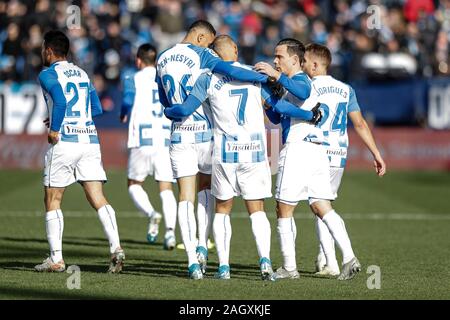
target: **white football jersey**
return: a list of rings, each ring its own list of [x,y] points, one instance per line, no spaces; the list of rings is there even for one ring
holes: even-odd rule
[[[211,71],[220,59],[212,50],[184,43],[186,44],[178,44],[160,54],[157,60],[157,79],[164,89],[169,105],[182,104],[186,99],[198,78],[202,73]],[[212,124],[210,116],[204,111],[203,107],[199,107],[193,114],[178,121],[173,121],[171,131],[171,143],[198,143],[210,141],[212,137]]]
[[[54,119],[52,119],[53,111],[53,100],[50,92],[56,85],[62,89],[57,93],[61,93],[60,99],[66,102],[65,110],[61,112],[58,116],[63,118],[61,126],[59,130],[60,136],[60,140],[65,142],[86,143],[99,143],[96,128],[92,118],[92,108],[90,96],[91,91],[95,90],[86,72],[82,69],[72,63],[65,61],[59,61],[54,63],[48,68],[42,71],[39,75],[39,79],[47,106],[51,128]],[[98,108],[97,113],[102,114],[101,106],[95,106]]]
[[[294,143],[300,141],[308,141],[318,143],[322,143],[324,140],[322,132],[319,128],[303,120],[282,115],[281,119],[282,133],[284,143],[292,142]],[[292,94],[286,91],[284,98],[289,102],[303,109],[307,110],[311,110],[315,105],[306,102],[312,98],[310,97],[304,101],[299,99]],[[303,72],[299,72],[291,78],[295,81],[297,77],[298,78],[305,78],[310,81],[309,77]]]
[[[347,116],[348,112],[356,111],[360,111],[360,109],[354,91],[349,85],[335,79],[331,76],[318,76],[313,78],[310,98],[311,102],[307,100],[308,105],[311,103],[312,108],[318,102],[320,102],[323,115],[322,121],[317,126],[322,130],[325,139],[323,143],[327,147],[327,152],[330,162],[330,166],[335,167],[345,167],[347,156],[347,149],[349,144],[347,130]]]
[[[264,121],[264,114],[261,95],[261,88],[259,83],[248,83],[237,81],[228,76],[215,73],[214,74],[208,73],[200,76],[191,94],[195,95],[201,102],[208,98],[214,122],[214,150],[213,155],[217,161],[224,163],[254,163],[261,162],[266,160],[266,135]],[[235,62],[234,64],[244,68],[246,67]]]
[[[159,100],[158,87],[155,81],[156,69],[150,66],[137,72],[125,80],[128,92],[134,91],[134,99],[130,115],[128,135],[128,148],[134,148],[144,146],[151,146],[157,148],[169,147],[171,121],[164,116],[163,107]]]

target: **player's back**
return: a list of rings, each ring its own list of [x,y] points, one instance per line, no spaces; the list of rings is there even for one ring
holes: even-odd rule
[[[133,104],[131,111],[129,125],[128,147],[131,148],[145,146],[163,147],[168,145],[170,134],[170,128],[171,122],[164,116],[163,107],[160,102],[158,94],[158,87],[155,81],[156,69],[150,66],[137,72],[128,79],[134,87],[135,92]]]
[[[66,102],[66,106],[60,131],[61,137],[61,141],[67,142],[90,143],[98,143],[97,132],[92,117],[92,111],[90,97],[90,92],[94,89],[87,74],[84,70],[72,63],[65,61],[58,61],[53,64],[47,69],[43,70],[39,75],[39,79],[44,90],[44,96],[47,103],[49,115],[50,118],[53,112],[53,102],[48,90],[58,84],[61,88]],[[54,120],[50,119],[50,122]]]
[[[173,47],[161,53],[158,58],[157,63],[157,75],[164,89],[167,98],[167,102],[171,105],[183,103],[192,89],[199,76],[203,73],[212,70],[215,64],[219,60],[216,54],[212,50],[195,46],[191,44],[178,44]],[[210,135],[204,133],[212,128],[211,121],[201,106],[191,115],[174,124],[173,129],[174,133],[171,138],[171,143],[192,143],[209,141]]]
[[[261,94],[261,88],[259,83],[252,83],[236,81],[230,77],[219,74],[213,74],[211,77],[208,92],[208,97],[214,121],[214,125],[215,157],[222,162],[241,162],[260,162],[266,160],[266,138],[264,122],[264,115]],[[239,65],[241,68],[246,66]]]
[[[321,103],[321,108],[324,116],[318,126],[322,129],[325,137],[325,144],[327,147],[327,151],[331,161],[330,164],[333,166],[345,166],[345,161],[347,153],[348,142],[347,127],[347,114],[354,108],[352,100],[353,90],[350,86],[330,76],[315,76],[312,82],[312,95],[317,101]]]

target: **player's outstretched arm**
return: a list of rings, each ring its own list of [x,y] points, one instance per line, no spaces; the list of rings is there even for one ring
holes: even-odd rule
[[[218,61],[212,69],[212,71],[225,75],[230,76],[235,79],[239,81],[248,82],[255,82],[266,83],[268,76],[257,72],[252,70],[248,70],[243,68],[232,65],[232,62]]]
[[[311,89],[311,85],[309,80],[306,74],[298,74],[293,77],[293,80],[284,74],[276,70],[269,64],[265,62],[260,62],[255,65],[255,70],[263,73],[273,77],[287,90],[296,97],[301,100],[306,100],[310,95]]]
[[[367,123],[362,115],[360,111],[353,111],[348,113],[349,117],[351,120],[358,135],[372,154],[374,158],[374,165],[376,172],[379,176],[383,176],[386,172],[386,165],[380,153],[378,148],[377,148],[375,140]]]
[[[300,108],[289,102],[272,97],[270,97],[265,100],[265,104],[271,106],[274,110],[280,114],[294,118],[307,121],[313,121],[313,112],[306,110]]]
[[[189,116],[195,112],[195,110],[203,103],[198,98],[191,94],[190,94],[186,100],[183,104],[174,104],[172,107],[164,109],[164,113],[170,120],[170,118],[174,119],[181,118]]]
[[[192,90],[185,101],[181,104],[176,104],[169,108],[165,108],[164,111],[166,117],[174,119],[186,117],[194,113],[197,108],[207,99],[208,94],[207,92],[210,84],[211,78],[211,74],[202,74],[196,81]]]

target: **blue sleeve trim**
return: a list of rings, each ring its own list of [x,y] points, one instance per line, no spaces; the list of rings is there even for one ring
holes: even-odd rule
[[[197,46],[190,44],[188,47],[198,54],[200,58],[200,69],[208,69],[212,71],[215,67],[218,62],[222,61],[214,51],[208,48],[205,48]]]
[[[356,96],[354,89],[350,86],[349,87],[350,89],[348,107],[348,112],[360,111],[360,109]]]
[[[311,89],[311,85],[310,81],[307,76],[302,74],[294,76],[292,79],[288,77],[282,73],[280,77],[279,82],[292,94],[296,97],[301,100],[306,100],[310,95]]]
[[[41,86],[46,92],[50,92],[52,88],[56,85],[59,85],[58,78],[58,76],[54,68],[49,68],[47,69],[42,71],[39,75],[39,81]]]
[[[53,101],[53,106],[51,124],[50,130],[52,131],[59,132],[60,129],[65,116],[67,102],[63,92],[62,88],[59,84],[57,85],[53,85],[50,90],[49,93]]]
[[[264,83],[261,87],[261,96],[263,100],[267,100],[271,97],[272,93],[269,87],[265,84]]]
[[[134,103],[136,88],[135,90],[134,75],[131,76],[127,76],[124,80],[123,85],[123,91],[122,104],[121,111],[120,115],[123,116],[129,114]]]
[[[310,111],[302,109],[284,100],[280,100],[273,97],[270,97],[270,98],[266,100],[266,104],[270,105],[277,112],[286,116],[288,116],[292,118],[295,118],[308,121],[312,119],[313,115],[314,114]]]
[[[165,109],[164,112],[166,116],[166,117],[174,119],[175,118],[181,118],[186,117],[194,113],[197,108],[201,105],[202,101],[198,100],[194,95],[189,95],[185,102],[182,104],[176,104],[171,107]]]
[[[265,112],[269,120],[274,124],[279,124],[281,122],[281,118],[280,114],[275,111],[271,108],[267,108],[266,110],[265,108]]]
[[[160,78],[156,73],[156,80],[158,87],[159,102],[165,107],[163,108],[167,108],[171,107],[171,105],[168,100],[163,86]]]
[[[194,86],[194,87],[190,93],[190,95],[194,95],[196,98],[202,102],[206,100],[208,96],[208,92],[207,92],[209,88],[211,80],[211,75],[209,74],[202,74],[197,80]]]
[[[222,74],[230,76],[235,79],[240,81],[247,82],[255,82],[266,83],[268,76],[257,72],[232,65],[232,63],[223,61],[219,61],[215,66],[213,71]]]
[[[91,109],[91,113],[92,117],[95,117],[102,114],[103,112],[103,111],[100,100],[95,89],[92,89],[90,93]]]

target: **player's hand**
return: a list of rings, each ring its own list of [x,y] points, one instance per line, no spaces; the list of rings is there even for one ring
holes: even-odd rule
[[[128,115],[120,115],[120,122],[123,123],[127,123],[128,119]]]
[[[285,92],[285,90],[283,86],[276,80],[276,78],[269,76],[267,81],[267,85],[271,91],[272,93],[276,98],[281,99],[283,96]]]
[[[269,64],[265,62],[258,62],[254,67],[255,71],[268,75],[270,77],[274,77],[278,81],[282,73],[276,70]]]
[[[386,165],[384,161],[380,155],[376,155],[374,158],[374,167],[377,174],[380,177],[384,176],[386,172]]]
[[[48,134],[48,143],[52,144],[54,145],[58,143],[59,139],[59,132],[51,131]]]
[[[44,125],[45,125],[48,129],[50,125],[50,121],[48,117],[47,118],[43,120]]]
[[[314,125],[317,125],[322,120],[322,116],[323,116],[320,108],[321,106],[322,105],[318,102],[315,107],[311,109],[312,114],[313,112],[313,117],[310,122]]]

